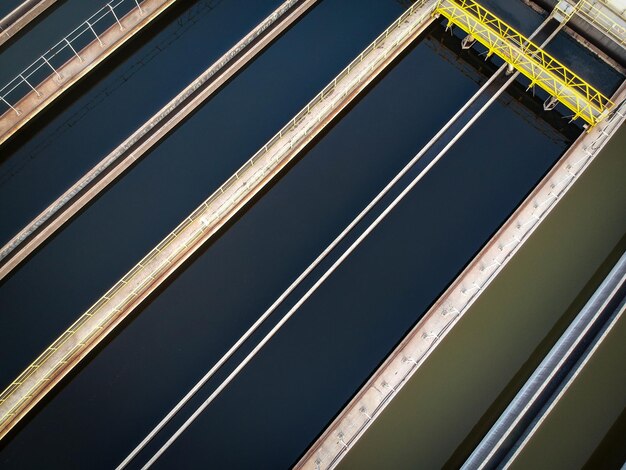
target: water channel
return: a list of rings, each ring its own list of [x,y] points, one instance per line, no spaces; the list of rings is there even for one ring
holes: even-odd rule
[[[45,465],[109,468],[120,462],[133,447],[314,258],[477,89],[487,76],[464,64],[482,61],[478,51],[460,51],[460,38],[445,39],[438,23],[421,39],[264,194],[215,239],[76,370],[0,446],[0,460],[5,468],[33,468]],[[162,465],[221,468],[284,468],[293,463],[381,361],[561,155],[580,130],[542,113],[522,112],[508,101],[498,101],[312,298],[161,460]],[[0,383],[8,383],[34,357],[238,167],[398,15],[404,7],[393,0],[358,2],[324,0],[0,285],[0,340],[6,353],[0,353]],[[10,155],[0,166],[0,195],[2,214],[11,214],[4,236],[31,216],[60,188],[68,185],[279,3],[224,0],[204,10],[184,34],[176,35],[185,14],[205,2],[183,4],[139,45],[131,46],[98,77],[88,80],[33,124],[33,134],[9,144]],[[602,75],[608,68],[575,43],[559,36],[554,50],[579,48],[569,55]],[[503,12],[532,30],[542,19],[520,4]],[[172,44],[125,81],[124,76],[142,56],[173,36]],[[618,77],[607,72],[603,86],[610,93]],[[198,399],[206,397],[224,375],[208,383]],[[42,186],[41,197],[21,197]],[[449,58],[466,55],[463,67]],[[230,370],[251,344],[228,365]],[[271,320],[276,321],[293,299]],[[538,111],[542,100],[531,100]],[[27,451],[37,442],[38,452]]]

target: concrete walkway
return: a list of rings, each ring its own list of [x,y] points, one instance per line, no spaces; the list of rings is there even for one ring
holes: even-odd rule
[[[34,20],[57,2],[57,0],[27,0],[0,20],[0,46],[1,46]]]
[[[626,81],[613,97],[614,103],[622,103],[612,116],[578,139],[502,227],[428,311],[378,369],[294,468],[301,469],[326,469],[335,467],[427,359],[439,343],[469,309],[556,206],[558,202],[571,188],[626,119]]]
[[[0,46],[1,46],[34,20],[57,2],[57,0],[25,0],[24,2],[0,20]]]
[[[233,217],[275,177],[396,58],[432,23],[435,0],[422,0],[417,2],[402,15],[371,44],[303,109],[227,181],[191,214],[167,237],[85,313],[29,366],[0,396],[0,439],[94,347]]]
[[[269,16],[251,31],[130,136],[96,165],[59,197],[0,249],[0,281],[7,275],[94,198],[116,181],[118,177],[156,145],[174,128],[218,90],[225,83],[254,58],[287,28],[314,5],[319,0],[287,0]]]
[[[0,145],[9,138],[53,101],[91,71],[131,38],[140,31],[177,0],[145,0],[136,7],[115,23],[88,45],[80,51],[73,51],[75,55],[40,84],[32,84],[35,88],[18,102],[12,105],[13,109],[8,109],[0,118]]]
[[[412,469],[460,468],[482,437],[511,400],[517,391],[602,281],[626,247],[626,185],[626,161],[621,150],[626,143],[626,126],[622,126],[548,216],[458,323],[437,345],[433,352],[336,467],[341,470],[371,468]],[[586,391],[586,406],[574,407],[577,425],[570,431],[581,438],[574,442],[566,435],[571,423],[560,422],[541,437],[544,452],[537,452],[538,464],[518,467],[528,469],[582,468],[623,408],[626,393],[620,394],[616,382],[626,385],[626,370],[619,363],[623,355],[615,357],[608,369],[606,360],[601,366],[613,380],[588,384]],[[608,398],[598,407],[598,397]]]

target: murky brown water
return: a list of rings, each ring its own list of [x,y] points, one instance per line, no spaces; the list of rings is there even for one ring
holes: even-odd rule
[[[263,196],[135,315],[90,361],[85,361],[0,449],[1,468],[83,467],[112,468],[331,240],[481,84],[457,57],[484,64],[477,51],[461,51],[458,37],[452,49],[435,35],[417,44]],[[474,253],[497,228],[567,145],[530,110],[499,101],[306,305],[195,425],[160,463],[163,467],[278,468],[289,466]],[[17,271],[0,289],[5,355],[0,355],[0,373],[8,381],[78,315],[257,149],[404,9],[396,0],[323,1],[175,131]],[[11,195],[11,214],[26,218],[25,203],[34,211],[46,183],[66,188],[62,179],[90,164],[86,155],[96,161],[146,112],[190,80],[180,70],[195,77],[221,49],[216,39],[230,44],[224,25],[236,38],[267,13],[277,0],[230,2],[184,17],[194,24],[174,21],[122,57],[128,60],[84,85],[82,93],[66,94],[66,114],[51,113],[6,161],[19,168],[0,189]],[[503,308],[495,300],[490,312],[474,315],[479,322],[455,351],[461,354],[461,378],[424,407],[444,430],[433,434],[433,424],[424,427],[423,445],[435,461],[445,462],[562,314],[569,302],[556,302],[540,322],[523,309]],[[163,43],[169,47],[119,87],[117,79],[138,57]],[[502,14],[521,12],[520,23],[531,29],[542,20],[519,2],[486,1],[506,6]],[[438,406],[464,388],[470,398],[440,424]],[[435,378],[455,376],[454,364],[445,359],[434,370]],[[117,91],[84,116],[81,110],[107,90]],[[587,281],[567,278],[573,297]],[[114,114],[122,101],[134,111]],[[579,46],[578,63],[592,55]],[[589,259],[594,271],[605,252]],[[515,341],[498,331],[515,331]],[[85,274],[84,260],[96,267]],[[18,188],[34,198],[20,198]],[[62,432],[49,432],[63,422]],[[605,65],[595,74],[604,78]],[[506,291],[500,299],[514,299]]]
[[[339,466],[343,469],[386,468],[439,468],[443,466],[457,467],[466,457],[556,339],[610,269],[610,263],[603,263],[619,243],[623,251],[626,229],[626,160],[624,156],[626,128],[622,128],[596,161],[469,312],[459,323]],[[588,408],[574,407],[569,419],[555,419],[550,428],[551,435],[562,444],[557,450],[548,440],[535,448],[533,464],[524,468],[538,468],[535,464],[543,458],[562,458],[563,468],[576,468],[571,463],[584,464],[621,412],[620,403],[607,396],[605,388],[584,383],[568,403],[586,401]],[[614,346],[598,366],[611,380],[624,386],[626,374],[619,364],[623,357]],[[597,425],[584,430],[586,445],[580,446],[580,429],[571,429],[571,420],[579,420],[586,416],[593,416]],[[624,327],[613,336],[620,336],[623,350]],[[558,439],[567,434],[577,434],[570,439]]]
[[[615,420],[626,406],[626,374],[624,370],[623,360],[626,356],[626,317],[622,315],[563,397],[546,417],[541,426],[524,447],[511,466],[512,470],[551,468],[582,468]],[[617,462],[605,461],[598,454],[595,468],[619,468],[624,461]]]

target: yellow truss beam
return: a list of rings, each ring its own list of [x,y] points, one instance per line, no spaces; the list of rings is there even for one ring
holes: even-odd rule
[[[574,119],[581,118],[592,126],[604,118],[613,104],[608,98],[557,60],[527,38],[473,0],[440,0],[434,13],[444,16],[448,21],[448,25],[456,25],[488,48],[488,56],[495,54],[531,80],[529,88],[538,85],[574,112]]]

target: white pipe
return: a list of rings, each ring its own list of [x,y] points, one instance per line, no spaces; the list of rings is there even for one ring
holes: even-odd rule
[[[518,74],[512,75],[503,87],[486,103],[445,147],[395,199],[336,261],[273,328],[233,371],[200,406],[141,469],[146,470],[163,454],[221,392],[255,356],[258,352],[295,313],[299,308],[343,262],[395,207],[408,193],[447,152],[500,95],[510,83],[514,81]]]
[[[381,191],[321,254],[301,274],[257,320],[164,418],[158,424],[116,469],[121,470],[149,443],[172,418],[258,328],[286,298],[345,237],[418,161],[477,99],[506,68],[508,64],[503,64],[466,103],[437,133],[420,151]],[[444,148],[365,231],[340,257],[292,308],[237,367],[185,422],[146,464],[143,469],[149,468],[191,424],[248,363],[282,326],[369,234],[461,137],[471,126],[519,75],[518,71],[503,85]],[[534,37],[551,18],[547,18],[529,38]],[[547,42],[561,29],[559,28],[545,41]]]
[[[300,284],[350,232],[393,187],[439,139],[477,99],[484,91],[506,68],[506,64],[498,69],[494,74],[439,131],[420,151],[378,194],[297,278],[255,322],[176,405],[139,444],[115,470],[123,470],[137,454],[145,447],[197,392],[262,324]]]

